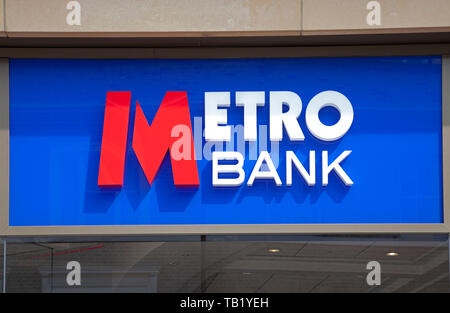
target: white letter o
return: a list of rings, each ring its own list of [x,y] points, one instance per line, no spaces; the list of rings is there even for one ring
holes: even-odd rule
[[[353,121],[354,114],[352,105],[346,96],[336,91],[328,90],[319,93],[311,99],[306,109],[305,118],[308,129],[316,138],[326,141],[334,141],[344,136],[351,126]],[[340,119],[336,124],[329,126],[323,124],[319,118],[319,111],[326,106],[331,106],[338,110],[340,114]]]

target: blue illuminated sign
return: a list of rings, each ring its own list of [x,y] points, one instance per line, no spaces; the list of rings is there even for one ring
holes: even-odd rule
[[[443,223],[442,186],[442,144],[441,57],[409,57],[186,60],[10,60],[10,226],[98,225],[275,224],[383,223]],[[176,167],[173,144],[159,165],[153,147],[165,140],[153,135],[159,128],[160,134],[176,114],[157,115],[171,106],[179,109],[182,104],[188,109],[187,118],[191,124],[168,135],[178,140],[185,129],[194,142],[192,153],[196,158],[191,172],[184,166]],[[124,162],[119,153],[108,147],[123,147]],[[107,160],[103,177],[100,164],[101,158]],[[228,133],[231,139],[225,143],[219,140]],[[186,173],[194,173],[191,180],[183,180]],[[175,171],[182,173],[177,187]],[[236,167],[226,174],[226,165]],[[123,146],[115,142],[121,135]],[[150,173],[157,169],[153,182]],[[108,133],[114,142],[105,140]],[[242,163],[237,166],[239,153]],[[155,121],[164,121],[159,127]]]

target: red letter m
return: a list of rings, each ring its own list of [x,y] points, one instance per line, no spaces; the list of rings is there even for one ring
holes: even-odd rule
[[[194,154],[194,145],[187,96],[186,92],[167,92],[150,126],[149,125],[139,104],[137,102],[134,127],[132,147],[149,183],[152,183],[168,150],[171,156],[171,160],[174,182],[175,186],[186,187],[199,186],[197,166]],[[131,92],[108,92],[106,101],[98,181],[99,187],[122,187],[123,183],[126,149],[131,96]]]

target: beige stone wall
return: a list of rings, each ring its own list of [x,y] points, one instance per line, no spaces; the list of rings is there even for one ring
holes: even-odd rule
[[[449,31],[450,27],[450,0],[378,0],[379,7],[375,7],[376,3],[370,4],[376,1],[362,0],[303,0],[303,35],[314,34],[355,33],[389,33]],[[377,21],[371,13],[375,13],[379,9],[380,17]]]
[[[21,37],[147,37],[264,36],[298,36],[340,34],[444,32],[450,32],[450,0],[249,0],[77,0],[0,0],[0,36]],[[70,2],[80,3],[80,23],[73,23],[77,18],[66,19],[77,8],[69,6]]]
[[[66,18],[70,11],[66,6],[71,1],[61,0],[8,0],[6,4],[7,19],[6,28],[9,34],[14,35],[20,33],[61,33],[69,35],[75,33],[86,35],[90,33],[136,35],[163,36],[170,35],[199,36],[213,34],[251,33],[256,32],[268,33],[273,32],[292,35],[299,35],[301,24],[301,0],[149,0],[78,0],[80,7],[80,25],[68,25]]]
[[[5,31],[4,14],[4,0],[0,0],[0,37],[2,37],[6,36]]]

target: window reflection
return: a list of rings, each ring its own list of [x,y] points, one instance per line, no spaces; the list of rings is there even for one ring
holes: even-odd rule
[[[29,242],[17,239],[7,243],[7,292],[204,292],[248,292],[252,293],[279,292],[318,293],[324,292],[449,292],[449,262],[448,239],[447,235],[403,236],[206,236],[193,238],[189,237],[146,238],[107,238],[101,241],[65,242],[64,238],[53,238],[44,242]],[[378,261],[381,268],[381,285],[368,285],[366,279],[368,272],[366,266],[369,261]],[[80,264],[80,285],[69,285],[67,278],[72,269],[66,267],[71,260]]]

